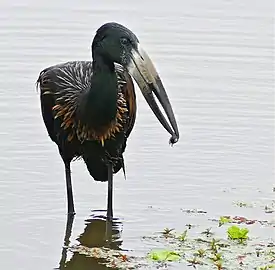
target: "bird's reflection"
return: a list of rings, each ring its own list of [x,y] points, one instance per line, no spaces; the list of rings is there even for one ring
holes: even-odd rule
[[[85,225],[84,231],[79,236],[76,240],[83,246],[90,248],[97,247],[106,247],[117,250],[121,249],[122,242],[121,237],[122,225],[121,220],[115,219],[111,222],[106,220],[106,217],[100,214],[102,211],[93,211],[91,216],[86,220]],[[89,257],[85,255],[75,252],[68,260],[68,247],[70,244],[70,240],[74,219],[74,217],[68,217],[66,227],[64,241],[64,246],[62,250],[61,258],[58,269],[63,270],[63,269],[78,270],[86,270],[90,269],[97,270],[106,269],[106,267],[102,258]]]

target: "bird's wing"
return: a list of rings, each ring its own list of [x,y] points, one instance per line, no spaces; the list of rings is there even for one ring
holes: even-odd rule
[[[92,66],[92,62],[88,61],[73,61],[49,67],[45,69],[40,73],[37,83],[40,86],[41,94],[44,95],[48,92],[55,95],[56,99],[66,96],[77,95],[83,91],[85,91],[89,88],[91,84]]]
[[[128,112],[128,120],[126,126],[126,130],[125,134],[127,140],[134,126],[135,122],[137,109],[136,100],[136,96],[133,81],[131,77],[127,71],[121,66],[120,65],[116,65],[116,71],[118,75],[118,77],[122,77],[122,79],[126,82],[122,88],[121,89],[122,92],[126,101]],[[120,78],[117,79],[120,80]]]
[[[123,95],[125,100],[126,100],[126,104],[128,113],[128,117],[126,122],[125,129],[123,144],[121,150],[121,154],[120,161],[116,163],[114,167],[114,171],[115,173],[119,171],[121,167],[122,167],[124,174],[126,180],[126,174],[123,153],[125,151],[127,140],[134,126],[135,122],[137,109],[136,102],[136,95],[135,93],[133,81],[131,77],[127,71],[121,66],[116,64],[116,66],[115,66],[118,79],[118,81],[124,81],[123,87],[119,87],[119,88]]]
[[[134,87],[134,85],[131,77],[127,73],[127,77],[125,91],[125,98],[128,106],[129,116],[129,123],[128,128],[126,134],[127,137],[129,137],[135,123],[137,108],[136,101],[136,97]]]
[[[74,61],[60,64],[46,68],[41,72],[37,81],[37,85],[40,89],[40,93],[42,116],[48,132],[52,140],[56,142],[57,131],[55,129],[55,117],[58,116],[63,115],[64,125],[69,125],[73,110],[69,105],[76,105],[72,102],[76,101],[80,94],[89,89],[91,82],[90,80],[92,72],[92,62],[88,61]]]

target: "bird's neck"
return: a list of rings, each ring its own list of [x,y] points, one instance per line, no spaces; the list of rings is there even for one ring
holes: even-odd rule
[[[93,53],[93,71],[96,72],[105,72],[114,73],[115,71],[115,69],[114,62],[109,60],[108,57],[105,56],[99,53]]]
[[[82,100],[81,109],[82,113],[81,120],[95,130],[101,131],[99,129],[105,128],[111,123],[115,120],[116,116],[117,108],[117,79],[115,71],[114,63],[109,61],[105,59],[102,56],[98,55],[93,58],[93,72],[91,80],[91,87]]]

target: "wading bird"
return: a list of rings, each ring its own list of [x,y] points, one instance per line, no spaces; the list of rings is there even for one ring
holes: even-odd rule
[[[91,176],[97,181],[108,181],[107,218],[111,221],[113,214],[112,200],[113,192],[113,175],[122,168],[125,173],[123,156],[128,138],[134,125],[136,116],[136,99],[133,82],[131,76],[135,79],[144,97],[162,125],[172,136],[169,143],[173,144],[178,141],[179,134],[177,125],[171,105],[160,78],[153,64],[145,51],[141,48],[138,38],[128,28],[116,23],[106,23],[98,29],[92,43],[92,61],[73,61],[52,66],[42,70],[36,83],[40,90],[41,109],[44,122],[51,140],[56,143],[65,166],[68,210],[68,214],[75,214],[70,169],[70,162],[75,158],[82,157]],[[157,104],[154,95],[156,96],[163,108],[169,120],[169,125]]]

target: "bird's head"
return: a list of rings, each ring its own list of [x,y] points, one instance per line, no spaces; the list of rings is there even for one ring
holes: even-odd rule
[[[95,60],[96,54],[99,55],[107,62],[117,63],[123,66],[134,78],[147,102],[158,119],[163,126],[172,136],[170,140],[172,144],[177,142],[179,138],[179,133],[173,110],[161,80],[152,62],[146,52],[142,48],[136,35],[126,27],[117,23],[106,23],[99,28],[93,41],[92,48],[93,57]],[[157,104],[154,95],[156,96],[164,110],[169,120],[170,126]]]

